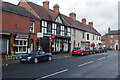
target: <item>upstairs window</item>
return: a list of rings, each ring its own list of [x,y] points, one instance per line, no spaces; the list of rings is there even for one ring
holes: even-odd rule
[[[34,33],[34,21],[30,21],[30,32],[33,33]]]
[[[89,40],[89,34],[87,34],[87,40]]]
[[[83,33],[83,40],[84,38],[84,31]]]
[[[65,27],[64,30],[64,34],[67,35],[67,27]]]
[[[76,35],[76,29],[74,29],[74,38]]]
[[[94,34],[93,36],[93,41],[94,39]]]
[[[114,38],[113,34],[112,36],[111,34],[111,38]]]

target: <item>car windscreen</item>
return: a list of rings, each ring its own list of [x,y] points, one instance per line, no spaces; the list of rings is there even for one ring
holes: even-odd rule
[[[79,50],[81,48],[74,48],[74,50]]]
[[[36,51],[35,54],[44,54],[46,52],[42,51]]]

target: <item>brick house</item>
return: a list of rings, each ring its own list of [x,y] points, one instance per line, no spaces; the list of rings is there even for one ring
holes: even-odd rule
[[[24,8],[22,7],[20,7],[16,5],[14,5],[10,3],[2,1],[2,6],[0,6],[2,8],[0,8],[2,12],[2,28],[0,30],[0,35],[2,35],[2,53],[8,54],[15,53],[15,54],[22,53],[28,53],[28,51],[36,50],[39,45],[40,47],[40,38],[37,38],[36,32],[40,32],[40,22],[38,17],[37,17],[33,14]]]
[[[111,49],[115,50],[119,50],[120,48],[120,43],[119,42],[120,38],[119,40],[120,34],[120,30],[110,30],[110,28],[108,28],[108,34],[104,40],[102,36],[102,45],[105,46],[106,46]]]

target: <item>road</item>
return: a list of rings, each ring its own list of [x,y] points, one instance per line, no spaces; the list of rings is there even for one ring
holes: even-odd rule
[[[89,55],[81,56],[75,56],[67,58],[55,60],[53,60],[49,62],[42,62],[35,64],[31,63],[23,64],[15,64],[3,67],[3,78],[35,78],[36,80],[48,78],[117,78],[118,76],[118,51],[109,51],[106,53],[101,53]]]

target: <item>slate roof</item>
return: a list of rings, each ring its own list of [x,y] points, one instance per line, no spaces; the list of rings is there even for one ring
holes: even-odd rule
[[[113,30],[109,32],[108,35],[115,35],[120,34],[120,30]]]
[[[101,36],[101,39],[102,41],[107,39],[107,36],[103,36],[105,35]]]
[[[22,7],[20,7],[16,5],[6,2],[2,1],[2,5],[0,5],[0,10],[10,12],[16,14],[17,14],[28,17],[36,19],[40,19],[26,9]]]

